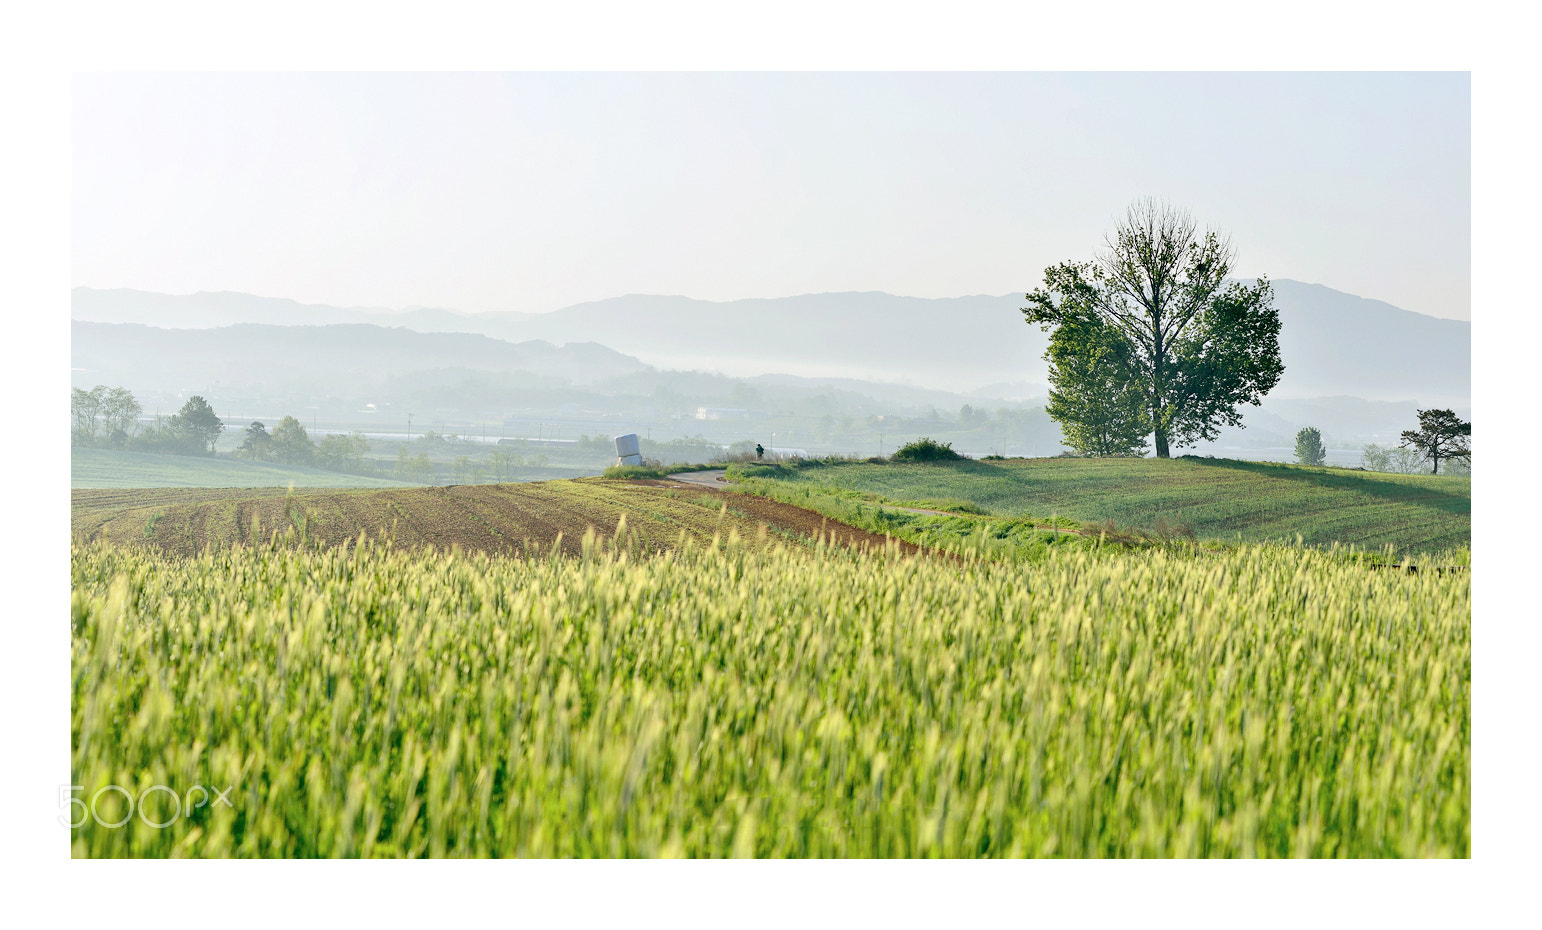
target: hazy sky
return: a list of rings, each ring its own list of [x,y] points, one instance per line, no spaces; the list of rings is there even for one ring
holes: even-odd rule
[[[176,292],[230,290],[342,305],[538,311],[629,293],[679,294],[712,300],[862,289],[929,297],[1022,292],[1037,285],[1047,264],[1088,257],[1128,202],[1146,194],[1165,197],[1234,237],[1240,274],[1305,280],[1443,318],[1470,318],[1470,82],[1467,73],[1080,74],[986,73],[804,74],[304,74],[96,73],[73,77],[72,284]]]

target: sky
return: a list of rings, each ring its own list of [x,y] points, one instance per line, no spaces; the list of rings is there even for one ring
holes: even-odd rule
[[[1305,280],[1441,318],[1471,318],[1471,82],[1467,72],[1085,73],[303,73],[83,72],[71,77],[71,284],[177,293],[226,290],[345,306],[539,312],[630,293],[676,294],[714,301],[836,291],[880,291],[923,298],[1024,292],[1038,285],[1047,265],[1088,258],[1134,198],[1160,196],[1233,238],[1237,275]]]

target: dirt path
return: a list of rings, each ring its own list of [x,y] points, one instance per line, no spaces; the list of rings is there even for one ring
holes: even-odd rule
[[[726,469],[714,469],[710,470],[678,473],[669,475],[669,479],[673,481],[721,489],[726,482]]]

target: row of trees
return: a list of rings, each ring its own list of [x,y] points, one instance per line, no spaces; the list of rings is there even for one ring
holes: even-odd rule
[[[71,446],[102,446],[123,448],[138,429],[138,419],[143,410],[132,393],[121,387],[110,388],[104,385],[98,385],[88,391],[78,388],[71,389]]]
[[[246,429],[236,455],[255,461],[271,461],[283,464],[313,466],[333,471],[357,474],[375,474],[375,469],[367,458],[371,448],[364,436],[358,433],[346,435],[334,434],[325,436],[318,442],[312,440],[301,423],[294,416],[284,416],[270,433],[261,421],[253,421]]]
[[[105,447],[136,451],[191,455],[211,455],[226,426],[202,396],[192,395],[178,412],[167,417],[158,417],[153,425],[140,425],[142,406],[128,389],[99,385],[89,391],[77,388],[71,390],[72,446]],[[296,417],[285,416],[271,432],[260,422],[251,422],[235,455],[251,460],[320,467],[328,470],[360,474],[373,474],[375,470],[368,460],[369,444],[361,434],[325,436],[319,443],[312,440]]]
[[[132,393],[124,388],[98,385],[88,391],[78,388],[71,389],[71,443],[77,447],[104,447],[135,451],[198,455],[212,454],[215,443],[224,430],[224,424],[202,396],[191,396],[178,412],[167,417],[157,417],[154,425],[140,426],[142,407]]]
[[[1417,410],[1419,429],[1402,431],[1400,444],[1391,448],[1368,443],[1362,452],[1362,465],[1369,470],[1410,474],[1422,471],[1425,465],[1431,465],[1431,474],[1438,474],[1442,460],[1470,469],[1471,453],[1471,423],[1460,419],[1452,409]],[[1295,451],[1298,463],[1309,465],[1322,465],[1326,457],[1326,450],[1319,431],[1307,426],[1297,433]]]

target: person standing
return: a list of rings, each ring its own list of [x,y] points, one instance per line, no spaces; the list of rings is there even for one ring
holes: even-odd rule
[[[764,452],[764,448],[761,444],[757,443],[755,447],[756,454],[757,456],[757,460],[763,459]]]

